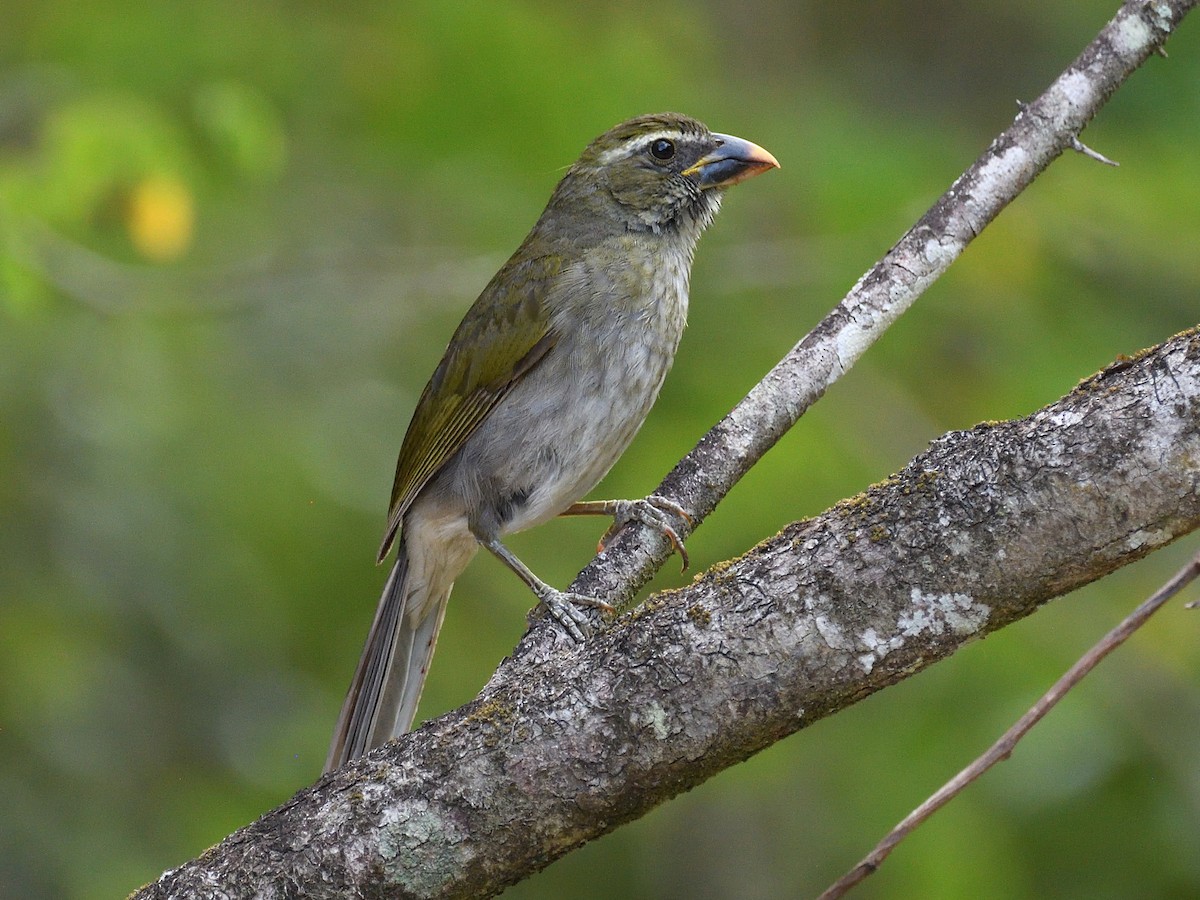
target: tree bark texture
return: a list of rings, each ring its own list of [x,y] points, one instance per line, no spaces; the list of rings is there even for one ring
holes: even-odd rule
[[[142,897],[486,897],[779,739],[949,655],[962,646],[1036,610],[1043,603],[1139,558],[1200,525],[1200,331],[1189,331],[1134,359],[1120,361],[1030,417],[947,434],[895,476],[811,520],[794,523],[738,559],[703,572],[688,588],[658,594],[583,645],[572,645],[555,627],[537,627],[473,701],[328,777],[135,896]]]

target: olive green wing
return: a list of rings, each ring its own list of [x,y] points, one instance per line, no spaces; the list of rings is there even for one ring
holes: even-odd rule
[[[419,492],[453,456],[515,383],[549,352],[556,341],[543,300],[563,265],[558,255],[545,255],[518,262],[510,260],[497,274],[469,310],[452,337],[444,355],[419,400],[400,450],[385,535],[378,557],[382,561],[392,546],[403,515]]]

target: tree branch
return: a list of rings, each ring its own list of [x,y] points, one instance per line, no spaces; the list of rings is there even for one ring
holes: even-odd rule
[[[227,897],[288,896],[287,885],[303,885],[306,898],[373,895],[387,890],[404,897],[485,897],[787,735],[921,669],[963,645],[1030,613],[1047,600],[1093,580],[1200,526],[1200,333],[1193,331],[1085,381],[1065,398],[1028,418],[947,434],[893,478],[811,520],[794,524],[734,562],[712,568],[686,589],[658,594],[586,644],[564,646],[549,657],[517,649],[476,700],[331,775],[199,858],[137,894],[142,898],[209,895],[218,885]]]

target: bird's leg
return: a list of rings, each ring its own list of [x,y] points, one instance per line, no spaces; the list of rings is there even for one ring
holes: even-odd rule
[[[613,522],[600,539],[597,550],[603,550],[614,535],[631,522],[640,522],[664,535],[669,541],[673,549],[682,558],[682,571],[686,571],[690,563],[683,541],[667,515],[673,515],[684,521],[690,527],[693,521],[687,511],[677,503],[665,497],[653,494],[643,499],[631,500],[584,501],[572,504],[560,515],[603,515],[613,517]]]
[[[483,545],[520,577],[530,588],[538,599],[540,605],[576,640],[582,642],[591,631],[592,623],[580,607],[596,608],[611,615],[615,610],[611,605],[601,600],[584,595],[556,590],[540,579],[506,547],[496,537],[480,541]]]

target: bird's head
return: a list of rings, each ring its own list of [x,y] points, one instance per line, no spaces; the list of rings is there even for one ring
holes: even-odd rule
[[[729,135],[711,132],[703,123],[674,112],[636,117],[612,128],[594,140],[562,179],[547,209],[563,225],[570,221],[579,228],[601,224],[627,231],[681,231],[697,236],[715,215],[725,188],[779,165],[772,154],[751,142]]]

